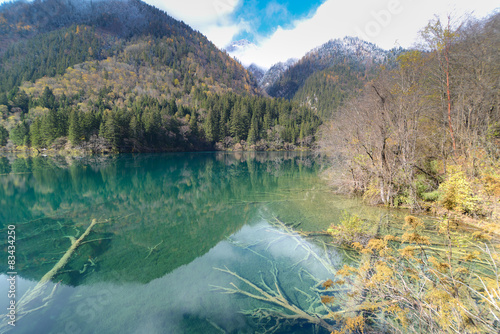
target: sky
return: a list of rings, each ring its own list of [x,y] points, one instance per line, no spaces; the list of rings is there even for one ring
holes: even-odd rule
[[[171,16],[188,24],[205,35],[217,46],[223,50],[230,42],[245,39],[255,44],[242,52],[237,53],[236,57],[246,66],[254,63],[263,68],[267,68],[280,61],[285,61],[290,58],[300,58],[309,51],[333,39],[348,36],[355,36],[386,49],[399,46],[407,48],[418,42],[418,33],[436,14],[444,21],[449,14],[458,19],[468,14],[481,18],[500,10],[498,0],[314,0],[142,0],[167,12]]]
[[[397,46],[410,47],[417,43],[418,33],[436,14],[445,20],[448,13],[457,18],[470,14],[480,19],[500,9],[498,0],[316,0],[307,1],[298,0],[147,0],[145,1],[164,10],[170,15],[185,22],[208,37],[218,48],[223,48],[233,41],[245,38],[256,45],[235,56],[245,65],[256,64],[264,68],[268,68],[279,61],[285,61],[290,58],[300,58],[312,49],[321,45],[332,39],[348,36],[356,36],[385,49],[389,49]]]

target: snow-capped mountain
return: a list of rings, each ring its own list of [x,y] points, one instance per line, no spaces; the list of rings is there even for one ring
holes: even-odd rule
[[[367,42],[356,37],[345,37],[342,39],[333,39],[307,53],[303,58],[318,62],[327,65],[331,64],[337,61],[341,58],[349,57],[364,63],[368,62],[381,63],[387,60],[388,55],[388,51],[382,49],[372,43]]]
[[[244,39],[232,42],[224,48],[228,53],[232,56],[236,54],[240,54],[244,52],[248,49],[255,46],[255,44],[247,40]]]
[[[362,40],[356,37],[346,37],[342,39],[333,39],[309,52],[302,58],[283,72],[277,80],[275,77],[271,83],[265,86],[261,85],[261,89],[265,89],[268,94],[275,97],[283,97],[288,99],[292,99],[298,91],[312,75],[330,68],[344,64],[349,67],[350,71],[357,71],[361,74],[378,65],[393,60],[403,49],[395,49],[388,51],[382,49],[371,43]]]
[[[251,73],[257,82],[258,83],[260,83],[266,72],[266,70],[253,63],[251,65],[247,67],[247,71]]]
[[[272,66],[269,70],[265,72],[261,79],[258,83],[261,88],[265,89],[270,86],[274,84],[290,67],[297,63],[298,59],[292,58],[284,62],[280,62]]]

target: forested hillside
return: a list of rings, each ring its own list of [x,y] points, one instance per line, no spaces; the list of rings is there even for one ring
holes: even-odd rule
[[[373,81],[365,85],[361,93],[344,105],[323,130],[322,149],[343,166],[341,174],[334,178],[339,189],[359,193],[371,202],[397,206],[404,205],[414,209],[419,209],[429,204],[423,201],[441,201],[445,207],[469,214],[479,215],[484,213],[490,195],[499,194],[500,178],[498,171],[498,159],[500,155],[500,53],[500,14],[483,21],[468,20],[453,28],[447,23],[432,20],[422,33],[422,38],[425,43],[421,50],[414,50],[400,55],[397,60],[398,67],[382,69]],[[478,180],[477,184],[470,181],[469,176]]]
[[[347,98],[356,94],[364,83],[375,77],[381,65],[393,66],[394,59],[404,50],[399,48],[388,51],[383,50],[372,44],[356,38],[346,37],[341,40],[332,40],[311,51],[289,68],[276,80],[269,86],[263,87],[270,96],[286,98],[314,108],[321,117],[329,118],[343,102]]]
[[[273,134],[278,149],[312,142],[303,138],[313,136],[320,121],[308,111],[286,101],[263,101],[255,97],[257,91],[256,84],[242,65],[219,50],[201,34],[157,9],[140,1],[75,1],[47,0],[4,4],[0,9],[0,27],[2,43],[0,47],[0,144],[41,148],[77,148],[95,151],[153,151],[213,149],[216,142],[220,142],[219,147],[230,147],[238,143],[244,148],[260,141],[262,149],[269,147],[267,140]],[[231,109],[225,111],[206,108],[207,102],[213,99],[231,100]],[[254,101],[260,101],[271,108],[267,113],[259,111]],[[214,114],[219,118],[216,124],[213,120]]]

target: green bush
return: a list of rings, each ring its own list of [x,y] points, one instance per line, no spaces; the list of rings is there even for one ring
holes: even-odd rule
[[[429,192],[421,193],[421,198],[425,201],[431,202],[435,202],[439,201],[440,197],[440,193],[439,190]]]
[[[337,242],[342,244],[342,243],[350,245],[354,242],[359,242],[367,237],[367,230],[368,226],[360,217],[354,214],[350,214],[346,211],[344,211],[341,218],[339,225],[331,225],[327,230],[328,233],[332,235]]]

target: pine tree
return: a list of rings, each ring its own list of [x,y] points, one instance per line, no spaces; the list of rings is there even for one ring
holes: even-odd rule
[[[9,137],[14,145],[20,146],[25,144],[25,138],[29,136],[28,135],[29,131],[28,126],[25,121],[19,123],[11,129]]]
[[[131,119],[129,125],[130,134],[130,138],[134,140],[135,141],[139,141],[139,143],[142,139],[142,132],[143,134],[141,123],[140,125],[140,121],[134,114]]]
[[[9,134],[7,130],[1,125],[0,126],[0,146],[5,146],[7,143],[9,136]]]
[[[40,117],[35,119],[35,121],[31,124],[30,129],[30,133],[31,145],[34,147],[42,147],[43,145],[43,140],[40,132],[41,124],[41,119]]]
[[[47,147],[51,145],[54,140],[59,137],[64,135],[66,131],[65,132],[61,122],[59,122],[58,112],[54,110],[50,110],[47,114],[41,117],[40,132],[40,137],[42,141],[42,145]]]
[[[205,136],[208,142],[214,142],[218,140],[218,119],[216,111],[211,108],[210,108],[206,117],[204,124]]]
[[[101,124],[99,132],[99,136],[105,139],[112,145],[113,149],[118,148],[118,144],[119,138],[118,133],[118,129],[115,118],[113,112],[108,111],[105,115]]]
[[[302,148],[304,140],[305,136],[305,124],[303,121],[300,128],[299,138],[299,142]]]
[[[6,105],[6,106],[8,105],[8,101],[7,97],[5,93],[1,93],[0,96],[0,105]]]
[[[69,117],[68,138],[68,139],[74,147],[80,143],[83,136],[83,130],[81,126],[80,117],[80,113],[76,110],[72,110]]]
[[[55,97],[51,89],[47,86],[45,86],[44,90],[40,98],[40,102],[39,102],[42,107],[50,109],[54,109],[55,107]]]
[[[250,144],[255,144],[255,143],[258,139],[259,128],[258,127],[258,122],[255,112],[252,118],[251,124],[247,140]]]
[[[189,127],[192,135],[196,137],[198,137],[199,133],[198,127],[197,116],[196,112],[197,111],[193,110],[189,121]]]
[[[18,107],[24,112],[28,112],[29,106],[29,98],[25,91],[21,89],[20,89],[15,96],[13,101],[14,105]]]

